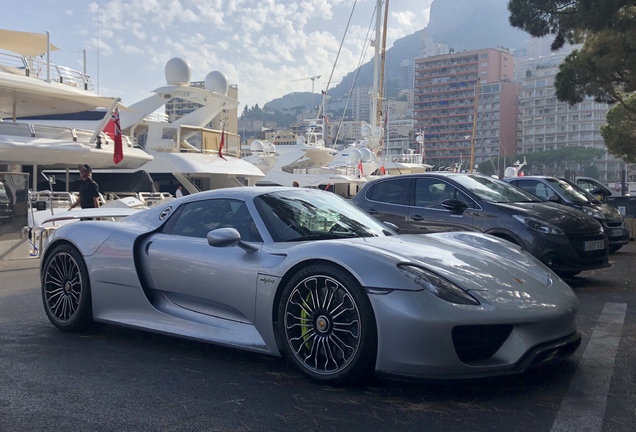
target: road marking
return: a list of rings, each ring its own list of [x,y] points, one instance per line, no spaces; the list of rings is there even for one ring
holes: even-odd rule
[[[627,305],[623,303],[606,303],[586,349],[581,358],[568,390],[551,429],[552,432],[601,432],[610,385],[626,312]]]

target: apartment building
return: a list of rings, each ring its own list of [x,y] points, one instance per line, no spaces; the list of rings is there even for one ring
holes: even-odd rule
[[[474,162],[478,164],[497,157],[516,154],[516,129],[517,99],[521,86],[513,81],[514,73],[514,56],[507,50],[491,48],[457,53],[452,53],[415,60],[414,109],[415,130],[423,130],[426,162],[440,168],[463,162],[467,166],[471,153],[471,148],[474,143]],[[477,105],[476,132],[473,136],[475,106]],[[479,90],[477,84],[480,80]]]
[[[523,81],[523,89],[519,98],[518,138],[517,145],[519,153],[531,153],[559,149],[569,146],[591,147],[604,150],[605,154],[598,160],[594,161],[600,175],[599,180],[606,184],[620,181],[621,170],[627,169],[629,174],[634,171],[623,161],[608,153],[603,139],[600,133],[600,127],[606,123],[606,115],[610,107],[605,103],[598,103],[591,98],[572,106],[565,102],[558,101],[555,95],[554,81],[560,64],[566,56],[567,52],[543,56],[524,62]],[[572,166],[567,168],[581,174],[584,167]]]
[[[372,98],[372,87],[368,86],[354,87],[351,97],[351,105],[353,118],[354,120],[370,122],[371,120]]]

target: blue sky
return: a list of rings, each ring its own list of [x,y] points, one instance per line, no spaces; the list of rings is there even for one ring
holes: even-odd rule
[[[191,64],[192,80],[203,80],[209,71],[222,71],[239,89],[240,112],[244,106],[260,105],[288,93],[299,91],[311,91],[311,81],[301,79],[321,74],[321,79],[315,81],[315,91],[319,92],[327,83],[355,0],[87,0],[23,0],[3,4],[0,25],[2,29],[43,33],[49,30],[52,42],[62,50],[51,53],[53,62],[81,70],[83,66],[82,50],[87,50],[87,70],[99,95],[118,96],[128,105],[148,96],[152,90],[165,84],[164,68],[166,61],[173,57],[182,57]],[[331,87],[357,66],[372,20],[376,0],[358,0],[334,76]],[[428,22],[430,0],[390,0],[388,47],[395,40],[425,27]],[[368,60],[373,50],[368,49]]]

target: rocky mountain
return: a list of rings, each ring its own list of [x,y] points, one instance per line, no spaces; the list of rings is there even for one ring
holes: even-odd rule
[[[388,95],[393,97],[390,91],[399,79],[400,65],[403,60],[421,57],[421,42],[429,35],[434,41],[448,44],[455,52],[501,46],[512,49],[522,49],[529,38],[527,34],[509,25],[507,5],[509,0],[434,0],[431,7],[429,24],[426,28],[395,41],[393,46],[387,50],[385,70]],[[373,82],[373,59],[360,67],[360,72],[355,70],[347,74],[336,87],[328,91],[333,101],[347,97],[355,81],[355,86],[370,86]],[[302,92],[283,96],[265,104],[264,109],[287,109],[319,103],[318,99],[309,92]]]

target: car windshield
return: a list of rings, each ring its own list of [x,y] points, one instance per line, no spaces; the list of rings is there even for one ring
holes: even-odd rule
[[[283,190],[258,196],[254,201],[256,207],[267,228],[275,242],[336,239],[343,238],[375,237],[393,235],[390,229],[351,204],[343,198],[329,192],[297,189],[299,190]]]
[[[489,177],[477,175],[465,175],[453,175],[451,178],[484,201],[496,203],[533,202],[539,201],[535,196],[521,189],[503,181]]]
[[[592,195],[585,191],[581,188],[573,185],[563,180],[557,179],[547,179],[548,183],[550,183],[553,188],[560,191],[571,200],[574,204],[588,204],[597,201]]]

